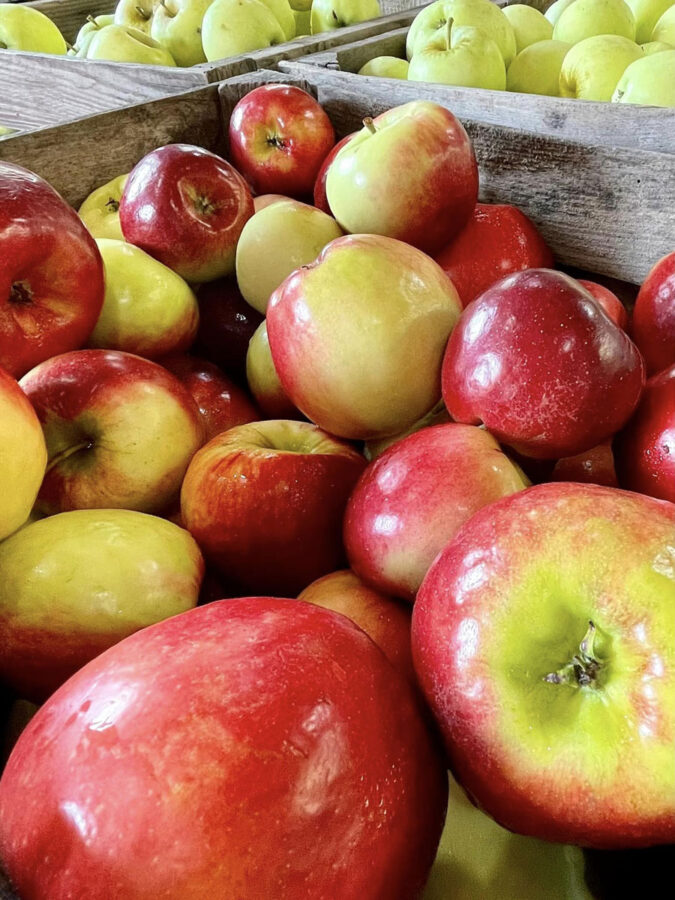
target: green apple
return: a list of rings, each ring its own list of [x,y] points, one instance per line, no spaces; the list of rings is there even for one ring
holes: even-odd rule
[[[284,390],[279,379],[271,354],[267,332],[266,322],[264,320],[258,327],[250,340],[246,360],[246,372],[249,389],[254,397],[259,408],[266,416],[277,419],[291,419],[300,418],[300,414]]]
[[[566,8],[576,1],[574,0],[556,0],[545,12],[545,18],[554,26],[562,14],[562,13]]]
[[[124,351],[152,359],[187,350],[194,341],[199,321],[197,299],[188,284],[177,274],[139,248],[120,240],[101,238],[96,241],[103,260],[105,275],[105,295],[102,311],[88,342],[89,347]]]
[[[311,34],[318,34],[367,21],[381,16],[381,8],[378,0],[313,0],[311,7]]]
[[[652,41],[641,45],[643,53],[646,56],[674,49],[673,45],[658,41]]]
[[[246,301],[264,315],[271,294],[296,268],[313,263],[325,246],[344,234],[335,219],[315,207],[290,199],[269,205],[252,216],[245,225],[238,241],[236,252],[236,274],[239,290]]]
[[[532,44],[552,38],[553,27],[543,14],[532,7],[522,4],[515,4],[503,8],[504,14],[511,24],[513,28],[516,40],[516,52],[520,53],[524,48]]]
[[[635,41],[636,35],[635,19],[629,6],[622,0],[575,0],[560,16],[554,27],[553,34],[554,39],[574,44],[592,36],[613,34]]]
[[[295,33],[296,37],[311,35],[311,10],[297,10],[293,9],[293,14],[295,22]]]
[[[422,49],[440,31],[445,31],[449,19],[453,20],[455,26],[471,26],[481,29],[498,45],[507,68],[516,54],[516,40],[513,27],[502,11],[489,0],[437,0],[418,14],[413,22],[407,37],[406,48],[407,56],[410,60],[415,52]]]
[[[154,13],[150,31],[151,37],[169,51],[178,66],[186,67],[206,62],[202,44],[201,28],[204,14],[214,0],[161,0]]]
[[[530,45],[518,54],[509,67],[507,72],[506,87],[508,91],[557,97],[560,93],[559,79],[563,61],[572,45],[559,41],[547,40]]]
[[[204,52],[208,61],[223,59],[283,43],[285,39],[285,34],[278,20],[269,7],[260,0],[214,0],[204,16],[202,27],[202,40]]]
[[[261,0],[271,11],[279,22],[286,40],[292,40],[296,35],[295,17],[293,15],[293,11],[290,6],[289,0]]]
[[[16,130],[12,128],[1,124],[0,125],[0,137],[13,133]]]
[[[625,37],[612,34],[602,34],[587,38],[573,46],[566,55],[562,65],[560,76],[560,96],[595,101],[609,101],[624,71],[633,62],[644,57],[639,45]],[[584,0],[577,0],[580,4]]]
[[[290,8],[295,12],[305,12],[310,13],[312,5],[312,0],[289,0]]]
[[[503,57],[496,43],[483,31],[471,26],[454,27],[450,18],[445,33],[440,31],[423,47],[417,50],[410,61],[408,80],[441,83],[458,86],[482,88],[496,90],[504,90],[506,85],[506,72]]]
[[[651,35],[651,41],[656,41],[663,42],[675,47],[675,5],[673,5],[662,14],[655,25]]]
[[[95,59],[129,63],[166,66],[176,66],[175,62],[168,51],[146,34],[134,28],[121,25],[114,24],[106,26],[95,33],[87,48],[86,59]]]
[[[121,197],[128,175],[124,174],[113,179],[94,191],[87,197],[79,208],[78,213],[91,235],[95,238],[110,238],[118,240],[124,240],[120,225],[119,212],[119,205]]]
[[[120,25],[131,27],[150,35],[153,15],[159,3],[159,0],[119,0],[114,13],[114,23]]]
[[[114,23],[114,14],[96,16],[87,16],[87,22],[80,29],[77,35],[74,46],[68,50],[68,55],[73,55],[82,58],[86,57],[86,53],[89,45],[95,34],[104,27]]]
[[[636,23],[636,41],[642,45],[650,40],[654,27],[659,19],[667,9],[673,6],[675,0],[625,0],[633,13]]]
[[[18,50],[59,55],[65,55],[67,51],[67,44],[57,26],[45,15],[37,10],[24,5],[15,5],[4,3],[0,5],[0,49]]]
[[[618,83],[612,99],[615,102],[667,107],[675,107],[675,48],[670,50],[647,56],[632,63],[627,67]]]
[[[402,80],[407,80],[409,65],[407,61],[393,56],[380,56],[368,61],[357,73],[361,75],[394,78]]]

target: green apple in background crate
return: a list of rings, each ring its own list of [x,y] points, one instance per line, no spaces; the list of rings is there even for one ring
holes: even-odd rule
[[[282,43],[288,38],[280,21],[269,4],[258,0],[216,0],[206,12],[202,27],[202,39],[205,56],[210,61],[229,57]],[[286,9],[295,27],[288,0],[283,0],[286,4]],[[283,8],[282,0],[278,0],[279,5]],[[288,29],[291,24],[286,20]]]
[[[560,74],[564,59],[572,45],[559,41],[547,40],[538,42],[527,47],[516,57],[508,68],[506,86],[508,91],[536,94],[556,97],[560,95]]]
[[[632,63],[627,67],[619,81],[612,97],[614,102],[675,107],[675,49],[647,56]]]
[[[609,101],[625,69],[636,60],[644,58],[641,48],[633,41],[621,36],[612,34],[603,34],[589,37],[573,46],[566,55],[562,65],[560,80],[560,96],[599,101]]]
[[[81,27],[78,33],[73,46],[68,49],[68,55],[72,56],[85,57],[90,43],[97,32],[108,25],[114,24],[114,14],[108,14],[95,17],[89,16],[86,23]]]
[[[65,55],[67,51],[67,45],[57,26],[46,16],[40,12],[30,7],[6,4],[0,4],[0,49],[18,50],[61,55]]]
[[[171,54],[178,66],[192,66],[206,61],[202,43],[202,24],[206,11],[214,0],[162,0],[154,12],[150,32],[151,37],[165,47]]]
[[[485,88],[495,90],[504,90],[506,85],[506,71],[503,57],[497,44],[482,30],[469,26],[454,27],[451,18],[444,31],[439,30],[434,37],[412,56],[408,72],[408,81],[437,82],[461,86]]]
[[[114,13],[114,21],[116,24],[129,26],[150,35],[153,17],[155,11],[159,5],[159,0],[119,0]]]
[[[513,27],[502,11],[489,0],[437,0],[417,15],[408,33],[406,51],[409,60],[441,32],[446,31],[448,21],[452,19],[454,27],[470,26],[480,29],[497,44],[504,59],[504,65],[508,66],[516,54],[516,39]]]
[[[316,34],[334,30],[378,17],[382,15],[379,0],[313,0],[311,7],[311,33]]]
[[[519,53],[526,47],[537,42],[552,39],[553,27],[541,12],[524,4],[514,4],[504,8],[503,13],[512,25],[516,39],[516,52]]]
[[[140,63],[150,65],[177,66],[168,50],[147,34],[132,27],[113,24],[105,27],[95,33],[88,45],[86,52],[86,58],[129,63]]]

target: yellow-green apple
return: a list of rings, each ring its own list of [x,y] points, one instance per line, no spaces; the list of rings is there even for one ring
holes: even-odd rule
[[[246,301],[264,315],[271,293],[296,269],[314,261],[326,245],[344,234],[342,230],[332,217],[310,205],[290,199],[283,202],[272,203],[249,219],[242,231],[236,250],[236,273],[239,290]]]
[[[675,3],[665,11],[657,21],[651,35],[651,41],[663,42],[675,47]]]
[[[520,53],[526,47],[538,42],[552,39],[553,26],[539,10],[524,4],[514,4],[503,7],[503,12],[513,28],[516,41],[516,54]]]
[[[429,253],[435,253],[448,243],[469,219],[477,200],[478,172],[472,144],[462,125],[450,111],[431,101],[413,101],[389,110],[373,119],[366,119],[363,129],[352,137],[336,155],[327,172],[326,190],[329,207],[340,225],[351,234],[378,234],[405,241]]]
[[[188,285],[178,274],[137,247],[122,240],[103,238],[96,240],[104,263],[105,279],[105,297],[103,307],[96,325],[88,340],[89,347],[124,351],[153,359],[175,352],[187,350],[193,343],[197,332],[199,316],[196,296]]]
[[[407,61],[393,56],[380,56],[372,59],[367,62],[359,69],[358,74],[365,76],[385,77],[403,80],[407,80],[409,65]]]
[[[314,98],[300,88],[281,84],[269,84],[254,89],[238,102],[231,116],[229,128],[230,153],[234,164],[250,183],[256,193],[279,193],[297,198],[311,195],[319,169],[335,142],[335,134],[330,119]]]
[[[166,66],[175,66],[176,64],[168,50],[148,35],[134,28],[116,24],[106,26],[96,32],[86,48],[86,59],[95,60],[102,60],[149,65]]]
[[[292,199],[285,195],[273,193],[264,194],[254,197],[254,212],[258,212],[270,205],[282,201],[286,201]]]
[[[148,35],[150,34],[152,24],[153,16],[159,4],[160,0],[118,0],[114,15],[114,22],[119,25],[132,27]]]
[[[202,24],[205,13],[214,0],[161,0],[156,7],[151,21],[150,36],[168,50],[178,66],[186,67],[205,62],[206,60],[202,44]]]
[[[616,295],[616,294],[603,285],[584,279],[579,279],[579,283],[589,292],[612,320],[625,331],[628,331],[629,323],[629,316],[626,308]]]
[[[181,511],[183,520],[211,564],[242,586],[257,593],[272,591],[278,596],[294,596],[316,578],[336,569],[344,560],[341,532],[346,501],[365,465],[365,459],[350,446],[309,423],[285,420],[267,420],[237,427],[214,437],[195,455],[187,471],[181,492]]]
[[[284,391],[275,368],[270,351],[266,324],[263,320],[250,340],[246,361],[246,369],[248,386],[258,405],[267,417],[273,418],[292,419],[302,416]]]
[[[560,41],[548,40],[527,46],[512,62],[507,70],[506,87],[508,91],[559,97],[560,93],[559,83],[560,72],[564,58],[572,45]]]
[[[79,209],[78,213],[91,235],[95,238],[108,238],[123,240],[119,216],[119,207],[121,196],[129,174],[125,174],[115,178],[93,191],[83,202]]]
[[[298,12],[311,12],[312,0],[288,0],[292,10]]]
[[[28,519],[45,472],[47,461],[47,451],[40,423],[30,402],[13,377],[0,368],[0,493],[2,500],[0,507],[0,541],[18,529]]]
[[[652,267],[641,287],[637,297],[633,313],[632,326],[632,335],[645,360],[648,374],[654,374],[675,364],[675,251],[665,256]]]
[[[401,433],[379,439],[366,442],[364,446],[364,454],[367,460],[371,461],[378,458],[387,448],[409,436],[420,431],[425,428],[450,422],[449,415],[441,399],[428,414],[422,417]]]
[[[89,15],[85,23],[80,29],[75,40],[74,46],[68,50],[68,55],[72,55],[85,59],[89,45],[95,34],[104,27],[114,23],[114,14],[94,16]]]
[[[42,707],[20,737],[0,783],[0,850],[7,872],[22,898],[84,896],[89,900],[140,900],[150,898],[234,898],[238,900],[377,897],[400,900],[419,896],[431,866],[443,823],[447,798],[447,774],[412,687],[361,629],[342,615],[293,599],[246,597],[201,606],[133,634],[85,666]]]
[[[101,310],[104,294],[103,264],[95,242],[76,213],[47,182],[23,168],[8,162],[0,162],[0,366],[17,378],[36,364],[56,354],[81,346],[92,331]]]
[[[610,437],[625,424],[636,407],[645,381],[644,363],[637,347],[622,329],[613,322],[587,290],[569,276],[547,269],[531,269],[508,276],[491,287],[466,308],[449,340],[443,364],[443,399],[453,420],[469,424],[484,424],[501,443],[507,444],[523,455],[540,459],[555,459],[584,452]]]
[[[424,577],[435,558],[469,518],[481,507],[527,486],[529,482],[515,464],[502,453],[496,440],[486,431],[474,426],[451,423],[424,429],[394,444],[367,467],[351,495],[345,514],[344,541],[350,566],[367,585],[379,591],[413,602]]]
[[[327,199],[326,192],[326,181],[329,168],[337,154],[351,139],[355,135],[349,134],[336,143],[335,145],[325,158],[318,172],[313,189],[313,205],[329,215],[332,215]]]
[[[122,231],[126,240],[142,249],[190,282],[206,282],[230,274],[234,269],[236,245],[244,225],[254,212],[252,196],[243,178],[227,161],[205,149],[187,144],[171,144],[151,152],[140,160],[129,175],[121,198],[119,212]]]
[[[636,34],[636,24],[632,11],[624,0],[576,0],[571,5],[564,9],[554,25],[553,39],[575,44],[587,38],[598,35],[618,35],[635,42]]]
[[[0,566],[4,575],[0,587],[0,640],[4,649],[0,661],[0,677],[20,695],[40,703],[86,662],[131,633],[196,605],[203,571],[202,556],[193,538],[183,529],[161,518],[123,509],[74,510],[48,517],[25,527],[0,545]]]
[[[602,848],[641,846],[675,842],[675,773],[672,750],[675,739],[675,648],[672,638],[675,589],[673,546],[675,504],[596,485],[560,483],[533,486],[479,510],[435,560],[418,594],[413,611],[412,640],[416,672],[442,733],[453,773],[480,808],[509,830],[553,841]]]
[[[440,31],[416,51],[409,64],[408,80],[442,83],[446,84],[495,90],[505,90],[506,72],[503,58],[497,44],[484,32],[472,26],[453,26],[450,18],[446,31]]]
[[[311,34],[319,34],[380,17],[381,11],[379,0],[313,0],[311,7]]]
[[[283,43],[287,39],[282,26],[270,7],[262,0],[214,0],[205,13],[202,25],[202,45],[207,60],[212,61],[231,57]]]
[[[286,41],[291,40],[295,37],[296,33],[295,28],[295,18],[293,15],[293,11],[288,0],[261,0],[273,13],[281,26]]]
[[[673,0],[624,0],[630,8],[634,16],[636,24],[636,41],[642,45],[650,41],[653,30],[657,22],[664,12],[673,5]]]
[[[295,33],[296,37],[304,36],[311,34],[311,9],[305,10],[300,10],[292,9],[295,23]]]
[[[611,438],[595,447],[575,456],[565,457],[557,461],[548,480],[553,481],[588,483],[613,487],[619,487],[616,471],[614,455]]]
[[[489,0],[436,0],[417,15],[408,33],[406,47],[409,60],[434,37],[439,30],[444,32],[450,19],[454,21],[454,26],[472,26],[480,29],[498,45],[507,68],[516,54],[516,40],[512,25],[500,9]]]
[[[555,2],[550,5],[544,14],[546,19],[554,26],[562,14],[562,12],[570,6],[576,0],[555,0]]]
[[[586,38],[573,46],[564,58],[560,74],[560,96],[587,100],[602,101],[610,101],[620,79],[628,66],[637,60],[644,60],[642,49],[633,41],[621,36],[612,34],[603,34]]]
[[[611,99],[616,102],[668,107],[675,107],[675,47],[667,51],[649,55],[632,62],[625,70],[618,83]]]
[[[349,439],[368,440],[395,434],[410,426],[433,407],[440,397],[440,367],[447,339],[460,314],[460,301],[452,284],[440,267],[421,251],[394,239],[371,235],[355,235],[337,239],[326,248],[316,262],[293,273],[272,296],[268,309],[267,326],[273,361],[283,387],[293,403],[310,419],[330,433]]]
[[[647,56],[657,53],[674,49],[673,45],[665,43],[661,41],[651,41],[641,45],[644,55]]]
[[[42,12],[24,5],[16,5],[2,4],[0,8],[0,50],[4,49],[35,52],[59,55],[65,55],[67,51],[67,44],[55,23]]]
[[[36,410],[45,434],[49,460],[46,474],[38,496],[38,509],[49,514],[73,509],[92,508],[123,508],[149,512],[162,511],[176,497],[189,461],[204,440],[204,426],[196,404],[182,384],[162,366],[128,353],[95,349],[76,351],[53,357],[29,372],[20,383]]]

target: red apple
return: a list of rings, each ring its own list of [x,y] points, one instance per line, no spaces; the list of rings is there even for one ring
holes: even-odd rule
[[[88,664],[46,703],[19,738],[0,783],[0,854],[22,900],[75,897],[91,900],[202,900],[207,897],[242,900],[319,898],[405,900],[419,896],[431,867],[442,828],[448,787],[445,770],[410,686],[365,633],[343,616],[294,600],[257,597],[211,603],[138,632]]]
[[[562,458],[555,463],[549,480],[596,484],[611,487],[618,487],[619,485],[616,473],[614,456],[611,440],[606,440],[601,444],[576,456]]]
[[[516,207],[510,205],[478,203],[466,224],[451,242],[434,257],[451,279],[457,290],[462,304],[466,305],[497,281],[509,274],[529,268],[552,268],[554,260],[552,252],[537,229],[528,217]]]
[[[166,508],[178,492],[189,461],[204,439],[204,426],[196,403],[180,382],[162,366],[136,356],[118,351],[82,350],[58,356],[46,361],[25,375],[20,384],[36,410],[45,434],[49,459],[46,474],[38,496],[38,507],[48,514],[73,509],[118,507],[146,512],[159,512]]]
[[[366,462],[350,445],[334,438],[309,423],[281,420],[271,420],[240,426],[215,437],[196,454],[187,471],[181,493],[181,511],[186,526],[194,536],[208,560],[230,578],[254,592],[294,596],[316,578],[338,568],[344,559],[341,536],[342,520],[348,497]]]
[[[658,498],[675,502],[675,365],[648,379],[642,398],[635,414],[614,442],[620,483],[622,487]]]
[[[230,154],[234,164],[245,177],[257,194],[277,193],[301,199],[311,194],[321,164],[335,143],[335,135],[330,119],[314,98],[300,88],[281,84],[269,84],[258,87],[244,96],[234,108],[229,125]]]
[[[316,207],[327,214],[332,215],[328,202],[326,194],[326,180],[329,167],[337,154],[342,148],[354,135],[350,134],[341,139],[326,156],[317,175],[313,190],[313,202]]]
[[[488,289],[465,310],[448,343],[443,366],[443,397],[452,419],[469,424],[483,424],[502,442],[531,457],[546,459],[577,455],[606,440],[624,425],[636,407],[644,384],[644,363],[635,345],[575,280],[559,272],[545,269],[533,269],[508,276]]]
[[[611,488],[566,483],[540,485],[498,501],[475,514],[435,561],[419,591],[413,613],[412,639],[415,668],[443,736],[453,772],[477,805],[509,830],[552,841],[607,849],[675,842],[675,767],[672,762],[675,733],[674,555],[675,505]]]
[[[579,284],[586,288],[612,320],[625,331],[628,331],[629,321],[628,312],[626,308],[617,296],[613,292],[603,285],[584,279],[579,279]]]
[[[38,176],[17,165],[0,161],[0,366],[17,378],[34,366],[53,355],[80,347],[94,328],[103,304],[104,292],[103,264],[95,242],[76,213],[51,186]]]
[[[644,356],[649,376],[675,364],[675,251],[663,258],[652,268],[639,291],[633,313],[632,328],[633,339]]]
[[[233,273],[236,245],[244,224],[254,213],[253,199],[244,179],[230,164],[220,157],[199,147],[185,144],[171,144],[147,154],[130,173],[122,194],[119,211],[121,228],[126,240],[142,249],[191,282],[206,282]]]

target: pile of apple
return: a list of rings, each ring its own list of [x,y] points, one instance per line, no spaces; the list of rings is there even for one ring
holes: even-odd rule
[[[558,0],[544,14],[524,3],[498,8],[488,0],[437,0],[417,15],[408,33],[406,45],[407,60],[387,56],[374,58],[363,66],[359,74],[562,97],[670,107],[675,106],[675,3],[671,0]]]
[[[478,170],[470,139],[450,110],[421,100],[391,109],[338,143],[326,112],[301,89],[272,83],[248,93],[234,109],[229,130],[230,160],[184,143],[159,148],[88,198],[78,216],[44,180],[15,165],[0,162],[0,677],[18,698],[42,705],[18,739],[0,781],[0,859],[22,900],[191,898],[409,900],[424,890],[447,816],[440,861],[461,857],[467,895],[509,899],[494,853],[518,833],[534,866],[517,883],[531,883],[538,858],[550,883],[533,896],[557,897],[573,882],[560,843],[601,849],[675,844],[675,252],[658,262],[639,291],[629,335],[627,311],[611,291],[554,270],[552,253],[533,223],[513,206],[477,204]],[[463,896],[458,873],[448,875],[447,896]]]

